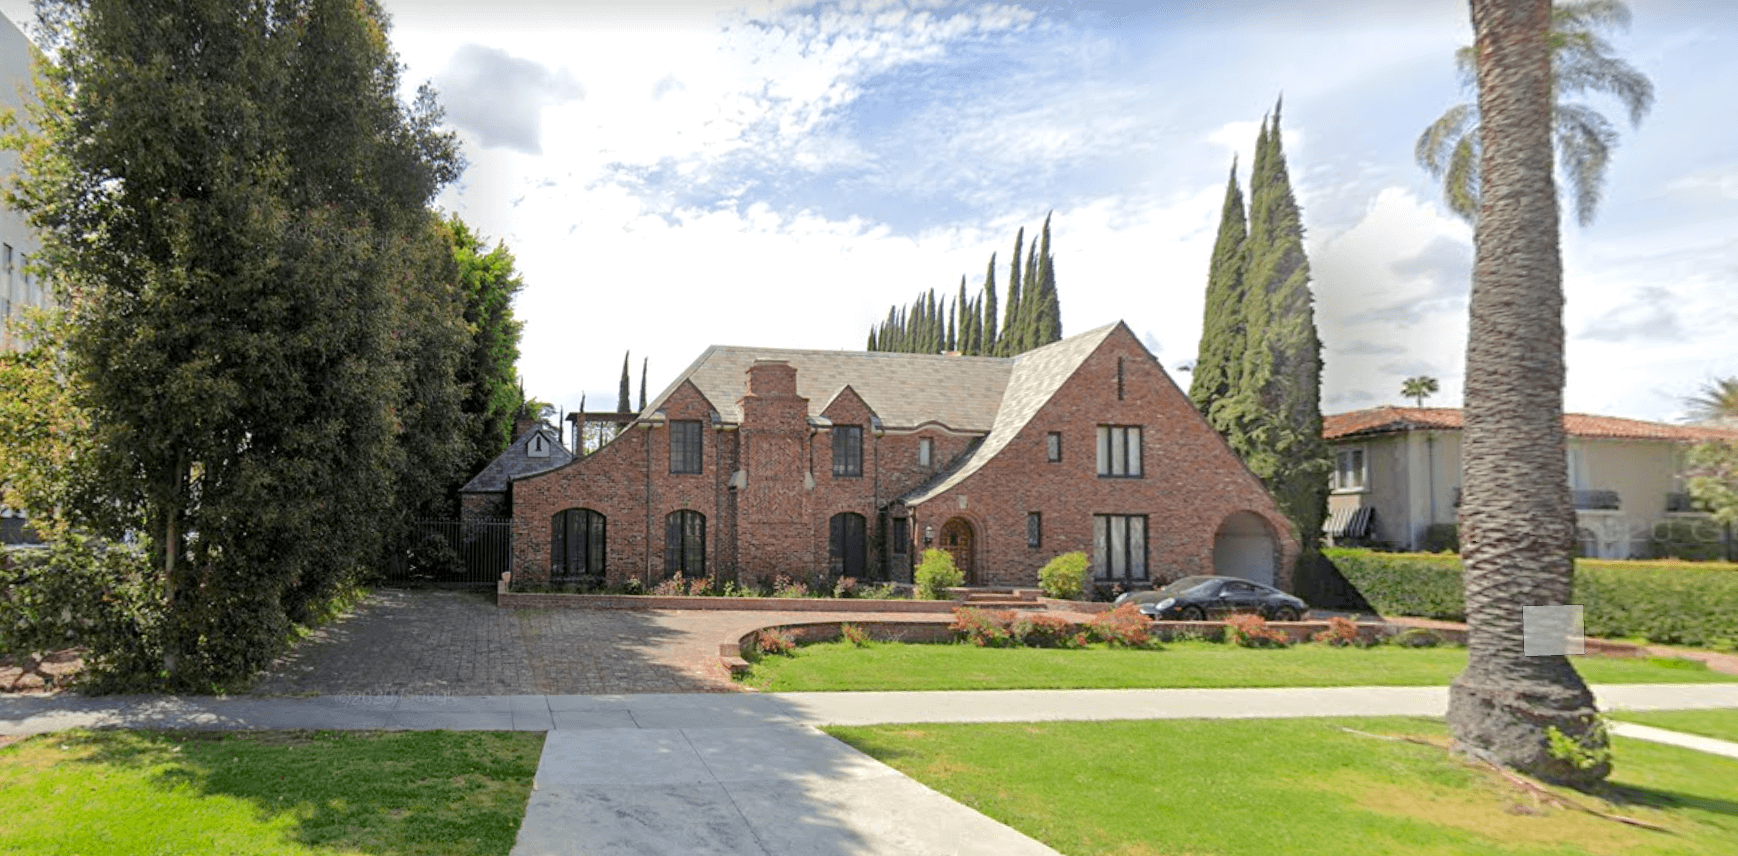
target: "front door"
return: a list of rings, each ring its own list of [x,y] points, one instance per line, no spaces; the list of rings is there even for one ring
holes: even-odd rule
[[[963,573],[966,585],[977,585],[974,560],[974,537],[972,525],[963,518],[952,518],[944,524],[941,534],[941,548],[952,556],[956,567]]]

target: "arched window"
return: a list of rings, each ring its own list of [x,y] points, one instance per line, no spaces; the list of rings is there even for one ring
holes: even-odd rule
[[[551,576],[557,578],[600,578],[604,575],[606,551],[606,517],[600,513],[586,508],[575,508],[559,512],[553,516],[551,537],[552,565]]]
[[[850,512],[833,515],[830,524],[830,571],[833,577],[863,577],[866,565],[866,520],[862,515]]]
[[[699,512],[691,510],[680,510],[667,515],[664,569],[666,576],[680,571],[687,577],[702,577],[706,575],[705,540],[705,517]]]

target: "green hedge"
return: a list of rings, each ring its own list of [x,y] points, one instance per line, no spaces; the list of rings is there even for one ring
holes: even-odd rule
[[[1585,632],[1594,637],[1642,637],[1657,643],[1718,647],[1738,647],[1738,565],[1577,560],[1573,601],[1584,606]],[[1322,552],[1380,613],[1460,621],[1465,619],[1460,557],[1447,554],[1401,554],[1352,549],[1330,549]]]

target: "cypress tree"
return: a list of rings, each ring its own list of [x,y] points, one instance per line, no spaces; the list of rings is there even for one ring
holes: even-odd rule
[[[982,317],[983,330],[978,345],[979,353],[983,355],[997,355],[999,342],[998,321],[998,303],[995,279],[995,256],[993,252],[988,264],[983,288],[984,302]]]
[[[1189,392],[1192,402],[1221,435],[1230,431],[1220,402],[1239,386],[1242,359],[1247,346],[1243,313],[1247,230],[1243,199],[1236,177],[1235,156],[1227,183],[1218,233],[1213,251],[1206,290],[1203,329]]]
[[[1301,214],[1290,186],[1281,143],[1280,112],[1278,104],[1270,122],[1265,120],[1258,141],[1251,181],[1244,306],[1246,345],[1237,387],[1224,402],[1232,446],[1268,488],[1295,528],[1305,561],[1312,561],[1326,512],[1330,458],[1321,436],[1320,389],[1321,363],[1319,338],[1314,324],[1308,260],[1304,252]]]
[[[618,413],[630,413],[631,389],[629,352],[625,352],[618,393]]]
[[[1059,341],[1062,337],[1059,298],[1055,283],[1054,262],[1050,249],[1050,226],[1051,214],[1047,213],[1041,235],[1041,243],[1037,259],[1037,276],[1040,298],[1040,323],[1035,347]]]
[[[649,357],[645,357],[643,360],[639,399],[639,411],[644,412],[647,405],[647,372],[649,368]]]

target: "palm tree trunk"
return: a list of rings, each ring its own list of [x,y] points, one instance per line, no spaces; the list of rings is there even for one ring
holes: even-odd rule
[[[1550,0],[1471,0],[1477,54],[1483,185],[1477,232],[1467,354],[1461,527],[1469,633],[1469,667],[1452,684],[1448,716],[1456,750],[1554,781],[1583,785],[1603,779],[1610,769],[1599,753],[1607,747],[1591,693],[1565,657],[1524,655],[1522,606],[1565,605],[1571,593],[1574,517],[1569,495],[1562,418],[1564,360],[1559,219],[1552,172],[1550,58],[1546,38],[1550,21]],[[1580,765],[1551,751],[1547,735],[1552,727],[1587,748]]]

